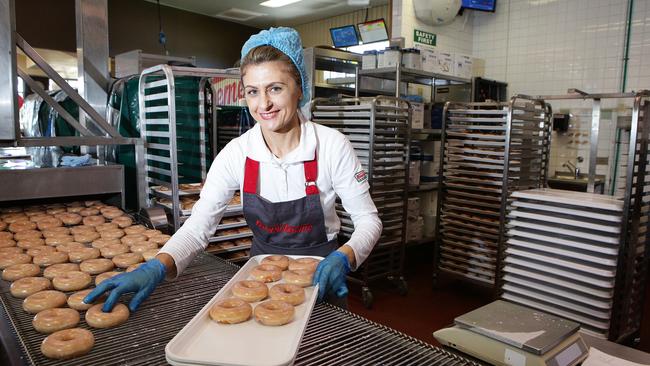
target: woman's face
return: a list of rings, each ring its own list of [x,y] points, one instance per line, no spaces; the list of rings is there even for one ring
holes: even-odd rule
[[[302,94],[299,86],[291,75],[287,65],[279,60],[255,65],[247,65],[243,79],[246,102],[253,117],[260,125],[263,130],[271,132],[281,133],[286,132],[297,126],[299,121],[297,111]]]

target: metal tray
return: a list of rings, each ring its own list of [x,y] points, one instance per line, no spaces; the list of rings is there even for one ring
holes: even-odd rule
[[[564,235],[569,237],[569,239],[586,239],[597,242],[608,244],[617,245],[619,242],[619,236],[612,234],[606,234],[594,232],[590,232],[586,230],[580,230],[574,227],[566,227],[559,225],[546,225],[549,223],[541,222],[535,222],[525,221],[518,219],[513,219],[509,221],[509,225],[522,228],[523,229],[527,228],[543,232],[547,232],[551,233]]]
[[[613,289],[606,289],[592,286],[588,286],[571,280],[567,280],[559,276],[553,276],[537,271],[532,271],[526,268],[520,267],[516,265],[509,265],[505,267],[503,272],[514,275],[520,278],[554,284],[555,285],[566,288],[593,296],[605,299],[611,299],[614,293]]]
[[[593,252],[585,252],[585,251],[568,248],[563,248],[553,245],[550,243],[535,243],[524,239],[516,238],[512,238],[507,241],[508,245],[515,248],[529,249],[541,253],[548,253],[549,256],[553,258],[566,258],[567,260],[576,259],[605,266],[615,267],[617,264],[617,260],[616,256],[599,255]]]
[[[518,238],[522,238],[529,241],[543,243],[553,243],[557,245],[562,245],[568,247],[615,256],[620,252],[618,246],[612,245],[607,245],[578,239],[574,240],[561,235],[553,236],[552,233],[545,233],[527,230],[517,227],[509,229],[507,234],[512,237]]]
[[[542,292],[549,294],[554,294],[565,299],[569,299],[601,309],[611,309],[613,302],[611,298],[598,299],[589,292],[585,292],[586,288],[583,287],[583,291],[578,291],[575,286],[566,287],[560,285],[556,282],[538,281],[510,274],[506,274],[503,278],[504,281],[528,288],[533,289],[538,289]]]
[[[581,283],[606,290],[613,290],[614,286],[614,278],[606,278],[582,273],[573,269],[554,265],[553,263],[549,264],[544,262],[538,262],[527,258],[514,255],[509,255],[505,257],[504,262],[508,264],[513,264],[523,268],[526,268],[532,271],[540,272],[554,276],[559,276],[568,280]]]
[[[616,267],[606,269],[604,268],[597,268],[592,265],[575,259],[551,257],[528,250],[523,250],[520,248],[508,247],[506,249],[506,253],[546,263],[567,268],[587,274],[604,278],[615,278]]]

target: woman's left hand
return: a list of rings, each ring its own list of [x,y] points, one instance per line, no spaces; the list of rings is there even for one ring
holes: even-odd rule
[[[350,264],[347,255],[339,251],[334,251],[323,260],[319,264],[314,275],[313,280],[314,285],[319,284],[318,302],[322,301],[325,297],[325,295],[332,292],[336,294],[337,297],[344,297],[349,293],[346,284],[346,277],[350,270]]]

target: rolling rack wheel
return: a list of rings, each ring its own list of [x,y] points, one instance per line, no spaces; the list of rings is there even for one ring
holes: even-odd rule
[[[401,276],[397,279],[397,285],[398,291],[401,296],[406,296],[408,293],[408,284],[405,279]]]
[[[367,309],[371,309],[372,305],[374,301],[374,298],[371,291],[370,290],[367,286],[363,286],[365,287],[362,287],[362,298],[363,304]]]

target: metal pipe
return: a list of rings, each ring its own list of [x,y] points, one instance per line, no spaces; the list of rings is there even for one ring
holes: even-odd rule
[[[589,166],[588,179],[587,192],[594,193],[595,179],[597,165],[598,143],[599,130],[601,111],[601,99],[594,98],[592,106],[592,119],[590,135],[590,147]]]
[[[629,59],[630,42],[631,38],[632,22],[633,10],[634,4],[634,0],[628,0],[628,5],[626,11],[626,28],[624,46],[623,64],[621,80],[621,92],[624,93],[626,88]]]

